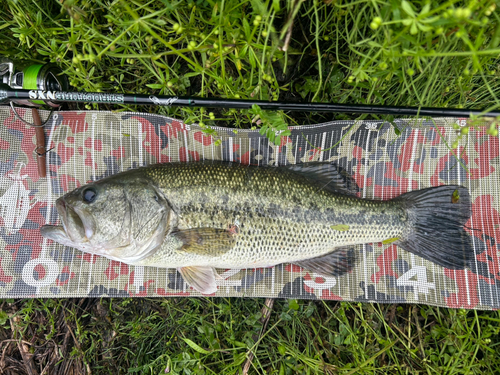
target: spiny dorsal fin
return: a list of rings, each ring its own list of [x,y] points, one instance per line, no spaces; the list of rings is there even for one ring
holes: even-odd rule
[[[318,187],[322,190],[356,196],[360,189],[351,175],[343,168],[334,163],[322,162],[312,162],[310,163],[297,164],[280,167],[301,175],[318,183]]]
[[[217,274],[214,268],[210,267],[194,266],[186,267],[178,268],[178,270],[182,276],[185,282],[201,293],[206,294],[214,294],[217,290],[216,280],[215,277]]]
[[[175,232],[171,234],[182,242],[182,246],[177,250],[179,251],[208,256],[218,256],[223,254],[230,250],[235,245],[236,239],[236,235],[230,231],[222,229],[210,228],[196,228],[192,229],[188,229]]]
[[[359,252],[353,247],[336,248],[333,252],[322,256],[293,263],[297,265],[313,272],[327,276],[333,276],[337,277],[349,272],[350,272],[359,260]]]

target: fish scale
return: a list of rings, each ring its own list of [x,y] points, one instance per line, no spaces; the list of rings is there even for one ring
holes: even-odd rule
[[[405,210],[394,202],[369,201],[318,189],[318,185],[285,169],[275,168],[250,168],[236,164],[230,170],[222,164],[187,164],[158,165],[146,170],[146,176],[155,182],[179,216],[178,229],[184,229],[208,227],[225,229],[232,225],[240,227],[235,246],[225,254],[213,258],[205,255],[178,253],[170,241],[165,241],[164,248],[149,259],[143,259],[142,264],[158,264],[162,262],[174,267],[195,265],[201,262],[206,266],[239,268],[268,266],[280,263],[285,259],[289,262],[298,261],[327,254],[337,247],[372,242],[378,242],[399,236],[405,227]],[[330,228],[337,225],[348,225],[350,230],[341,231]],[[229,197],[224,203],[222,197]]]

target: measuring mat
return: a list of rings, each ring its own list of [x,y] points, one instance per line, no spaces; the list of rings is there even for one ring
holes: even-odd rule
[[[60,223],[53,203],[57,198],[81,185],[125,170],[155,163],[190,162],[206,159],[231,161],[246,164],[278,166],[313,161],[332,161],[352,174],[361,190],[359,195],[364,198],[387,200],[409,191],[447,184],[457,184],[469,188],[473,213],[465,227],[472,238],[476,257],[465,270],[449,270],[407,252],[393,244],[374,243],[358,246],[362,260],[350,273],[337,278],[324,276],[287,264],[261,269],[219,269],[218,291],[214,296],[266,297],[320,299],[391,303],[419,303],[457,308],[500,309],[500,269],[498,253],[500,237],[500,139],[486,134],[487,127],[472,128],[460,141],[457,150],[450,147],[459,135],[452,125],[465,126],[467,119],[445,118],[426,120],[397,120],[392,124],[376,121],[340,121],[314,125],[292,127],[290,136],[282,138],[279,146],[271,143],[257,131],[215,128],[218,137],[206,136],[198,125],[189,125],[168,117],[143,113],[92,111],[53,111],[45,127],[47,149],[47,178],[38,177],[35,129],[18,120],[8,106],[0,108],[0,298],[27,297],[59,297],[200,296],[198,292],[189,287],[175,269],[131,266],[63,246],[41,237],[41,225]],[[18,113],[29,123],[33,122],[30,109],[17,108]],[[43,121],[49,117],[49,111],[39,111]]]

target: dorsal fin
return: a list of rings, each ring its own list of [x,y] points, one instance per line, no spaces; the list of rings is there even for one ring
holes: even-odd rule
[[[360,189],[351,175],[343,168],[334,163],[322,162],[311,162],[309,163],[297,164],[280,167],[281,168],[285,168],[294,173],[300,174],[310,180],[317,182],[320,190],[326,190],[332,192],[355,196],[360,192]]]

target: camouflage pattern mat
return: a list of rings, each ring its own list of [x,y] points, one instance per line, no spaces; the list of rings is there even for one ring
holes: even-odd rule
[[[47,178],[39,178],[37,171],[35,129],[16,119],[9,107],[0,107],[0,223],[0,298],[14,297],[149,296],[195,296],[200,294],[187,286],[175,269],[130,266],[53,243],[41,237],[39,229],[42,224],[58,224],[58,216],[53,204],[56,198],[80,185],[124,170],[158,162],[193,161],[201,159],[218,159],[262,165],[280,165],[313,161],[335,161],[353,175],[366,198],[389,199],[411,190],[446,184],[460,184],[470,189],[473,214],[466,226],[473,237],[476,258],[466,270],[457,271],[445,269],[400,249],[396,245],[370,244],[362,246],[363,260],[353,272],[339,278],[325,277],[286,264],[264,269],[222,270],[217,296],[277,297],[397,303],[411,302],[458,308],[493,309],[500,308],[500,283],[498,245],[500,239],[499,138],[487,135],[484,128],[472,129],[462,140],[458,149],[452,151],[449,147],[458,136],[453,124],[466,125],[466,119],[446,118],[430,120],[396,120],[397,135],[392,124],[369,121],[341,121],[315,125],[293,127],[291,136],[283,138],[280,146],[272,145],[256,131],[217,128],[218,138],[205,135],[197,125],[188,125],[169,117],[140,113],[89,111],[53,112],[45,128],[48,149]],[[18,112],[27,122],[32,122],[31,111],[19,107]],[[49,111],[40,111],[43,120],[49,117]]]

